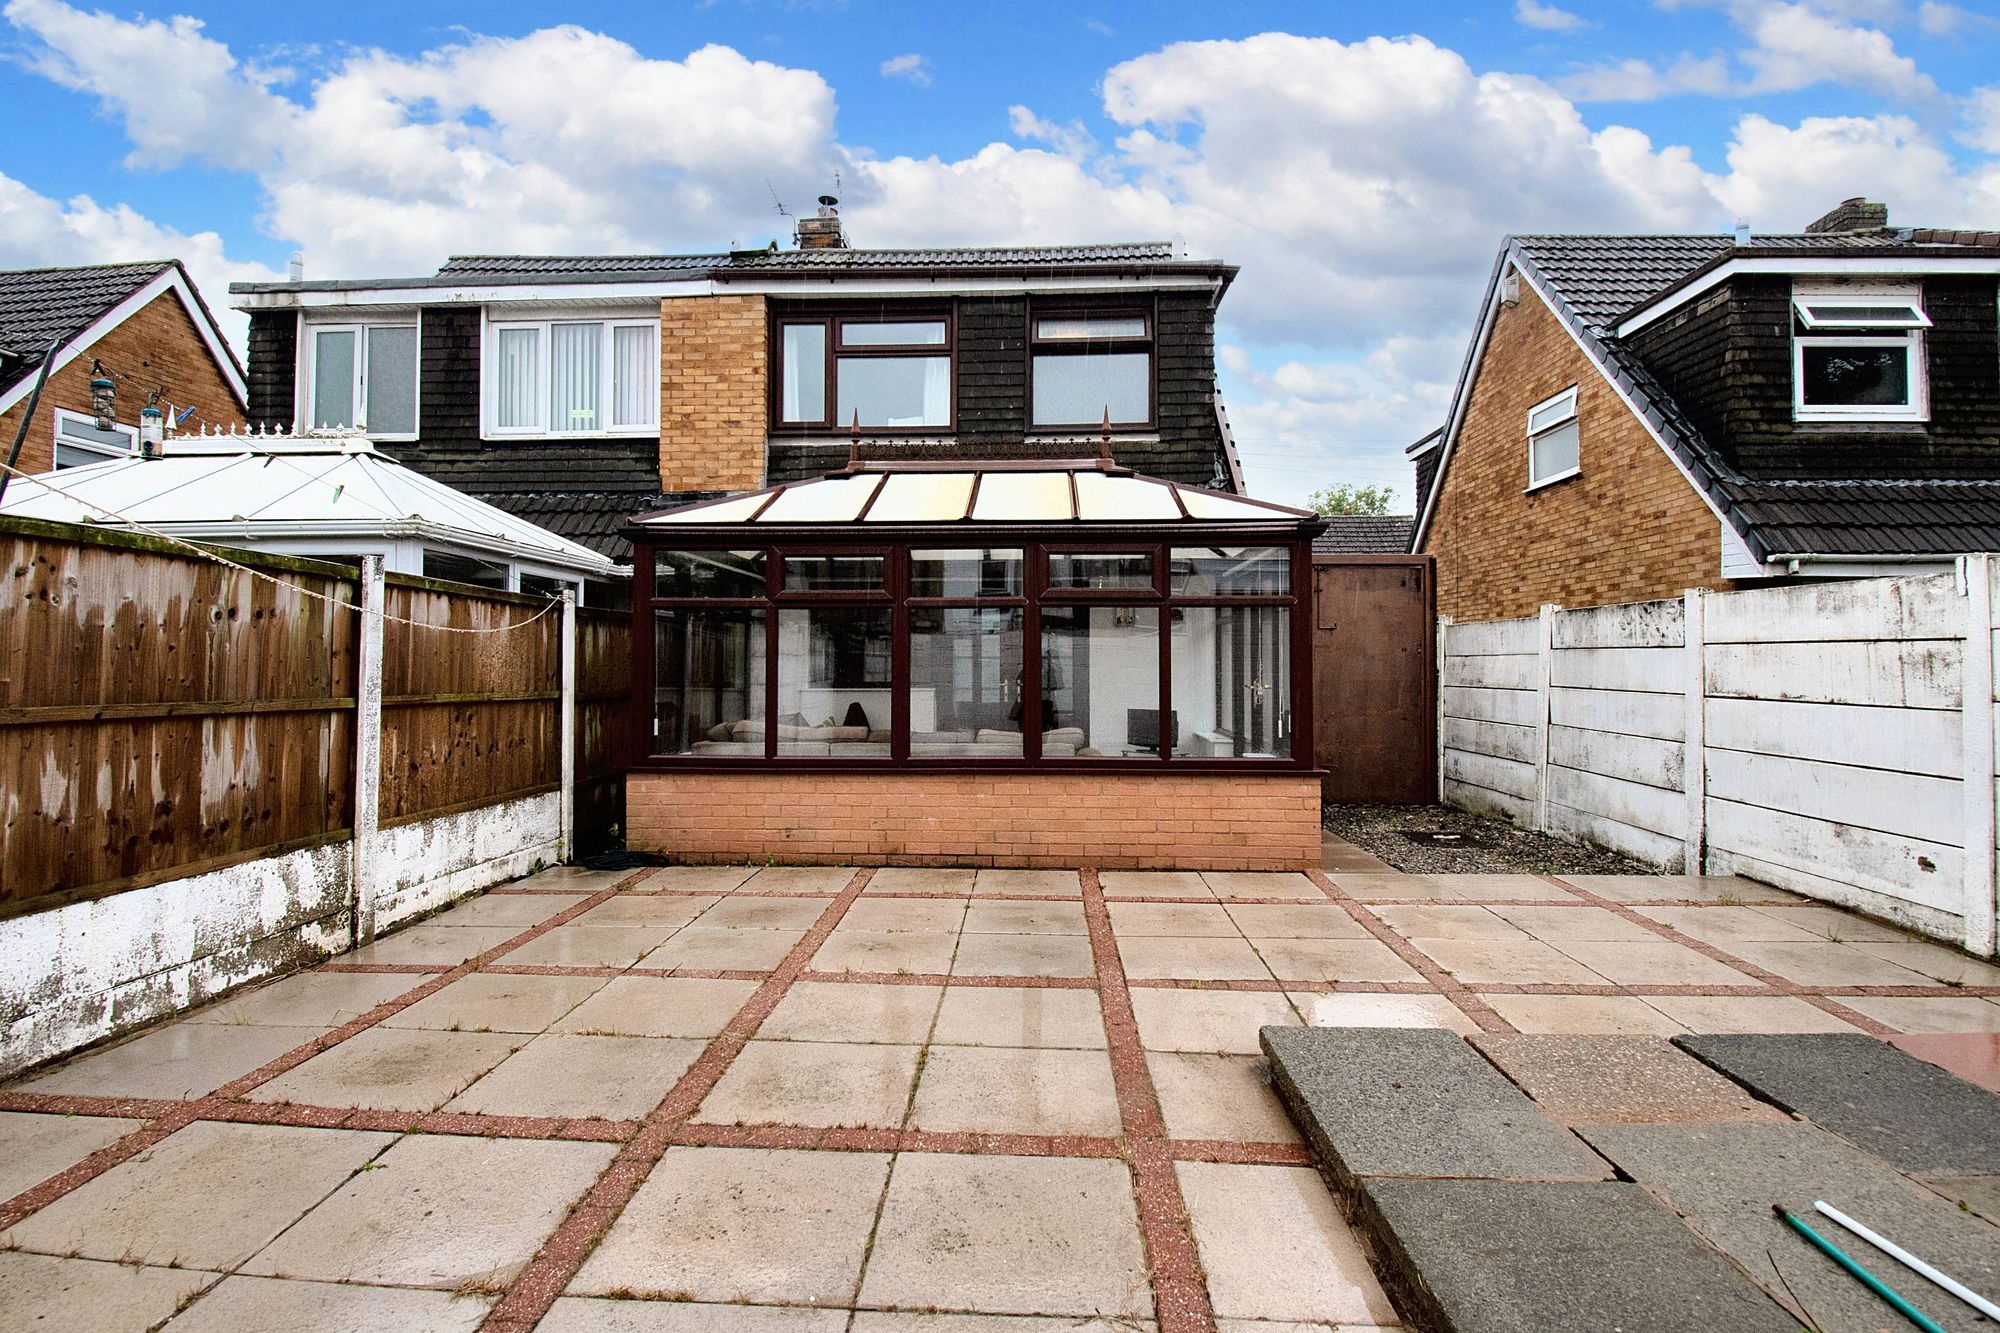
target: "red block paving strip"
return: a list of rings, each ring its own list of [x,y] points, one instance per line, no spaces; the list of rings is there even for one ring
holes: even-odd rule
[[[1665,939],[1691,949],[1715,961],[1743,972],[1765,983],[1771,993],[1798,998],[1879,1038],[1895,1035],[1896,1029],[1821,993],[1824,988],[1808,988],[1706,942],[1698,940],[1639,912],[1633,907],[1599,895],[1566,880],[1553,876],[1538,876],[1552,885],[1575,894],[1592,905],[1603,908]],[[1853,994],[1873,993],[1873,988],[1839,988]],[[1742,993],[1740,988],[1731,988],[1731,993]]]
[[[528,1333],[550,1308],[598,1242],[607,1233],[692,1114],[794,982],[872,877],[873,870],[861,869],[825,910],[646,1118],[638,1135],[629,1141],[501,1297],[479,1327],[489,1333]]]
[[[1159,1333],[1215,1333],[1215,1318],[1172,1158],[1164,1120],[1141,1042],[1131,999],[1097,871],[1080,870],[1085,917],[1096,967],[1101,1009],[1120,1117],[1129,1147],[1137,1208],[1153,1286]]]
[[[616,895],[628,883],[635,883],[653,870],[649,868],[587,897],[563,911],[414,988],[234,1079],[201,1098],[179,1103],[146,1124],[53,1177],[0,1204],[0,1232],[7,1229],[196,1120],[229,1118],[228,1112],[243,1095],[325,1051],[374,1026],[479,967],[483,963],[522,946]],[[399,1128],[409,1125],[410,1115],[400,1112]]]
[[[1431,986],[1448,999],[1485,1033],[1515,1033],[1516,1028],[1436,962],[1391,928],[1363,903],[1342,891],[1323,870],[1306,871],[1311,882],[1373,936],[1394,951],[1402,961],[1419,972]]]

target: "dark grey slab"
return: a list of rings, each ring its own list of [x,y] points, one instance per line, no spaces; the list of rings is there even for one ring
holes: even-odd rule
[[[1782,1203],[1948,1329],[1992,1328],[1969,1309],[1812,1209],[1819,1198],[1981,1292],[2000,1291],[2000,1229],[1925,1189],[1870,1154],[1808,1123],[1772,1124],[1598,1126],[1581,1132],[1624,1173],[1649,1189],[1711,1243],[1731,1256],[1773,1294],[1791,1292],[1822,1333],[1906,1333],[1908,1326],[1889,1307],[1772,1215],[1771,1204]]]
[[[1362,1216],[1383,1258],[1380,1269],[1400,1312],[1426,1333],[1796,1333],[1800,1326],[1742,1274],[1636,1186],[1625,1182],[1582,1183],[1374,1179],[1363,1182]]]
[[[1676,1044],[1768,1100],[1846,1138],[1904,1170],[1922,1174],[2000,1175],[2000,1097],[1876,1038],[1854,1033],[1765,1035],[1693,1035],[1674,1038]]]
[[[1322,1165],[1344,1189],[1353,1187],[1356,1176],[1604,1181],[1610,1176],[1605,1164],[1547,1116],[1457,1034],[1437,1029],[1401,1029],[1264,1027],[1259,1038],[1272,1063],[1275,1084]]]
[[[1922,1178],[1932,1189],[1965,1208],[1982,1216],[1991,1223],[2000,1224],[2000,1177],[1990,1176],[1965,1177],[1940,1175]]]

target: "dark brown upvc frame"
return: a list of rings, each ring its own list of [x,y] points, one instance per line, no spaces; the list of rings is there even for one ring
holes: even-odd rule
[[[1025,332],[1027,355],[1023,416],[1028,433],[1102,430],[1102,417],[1087,422],[1045,423],[1034,421],[1035,359],[1042,355],[1100,355],[1143,351],[1148,356],[1147,410],[1145,421],[1109,423],[1113,433],[1139,433],[1157,429],[1159,390],[1159,358],[1157,346],[1157,302],[1149,298],[1123,301],[1101,298],[1091,301],[1040,298],[1029,302]],[[1143,336],[1111,339],[1041,339],[1036,332],[1041,318],[1072,319],[1127,319],[1141,317],[1146,328]]]
[[[917,358],[943,356],[948,360],[950,384],[947,397],[947,419],[944,424],[909,427],[874,426],[864,422],[861,428],[873,435],[923,436],[955,433],[957,380],[956,311],[954,303],[925,302],[881,302],[864,305],[843,304],[805,310],[773,308],[768,320],[767,363],[770,368],[767,413],[768,431],[775,435],[812,435],[845,429],[852,423],[834,420],[838,413],[838,362],[841,357]],[[783,332],[786,326],[813,325],[825,329],[824,417],[812,422],[786,421],[782,415],[784,384]],[[944,343],[842,347],[842,331],[848,324],[919,323],[944,323]]]
[[[1310,540],[1284,530],[1231,531],[1227,526],[1188,523],[1164,532],[1161,525],[1132,526],[1094,525],[1088,541],[1076,527],[930,526],[848,534],[772,525],[770,533],[648,530],[634,542],[634,677],[645,704],[632,710],[638,771],[696,772],[797,771],[885,772],[890,771],[1251,774],[1314,771],[1312,560]],[[1170,754],[1172,737],[1163,725],[1158,757],[1042,757],[1041,750],[1041,681],[1041,611],[1044,606],[1123,606],[1156,608],[1159,618],[1161,712],[1173,706],[1171,611],[1177,608],[1287,606],[1289,614],[1291,754],[1283,759],[1202,759]],[[886,758],[783,756],[777,755],[777,611],[814,605],[891,606],[891,754]],[[1023,608],[1023,756],[984,759],[911,757],[907,695],[911,677],[911,605]],[[654,610],[756,606],[765,609],[765,757],[712,758],[655,754]],[[1172,549],[1205,546],[1268,546],[1290,548],[1290,595],[1170,596]],[[1026,563],[1025,597],[910,598],[911,549],[1021,549]],[[654,550],[764,549],[768,588],[766,598],[654,598],[651,594]],[[1150,589],[1048,590],[1047,557],[1050,551],[1088,553],[1149,552],[1154,555],[1154,582]],[[780,592],[786,555],[886,554],[883,592]]]

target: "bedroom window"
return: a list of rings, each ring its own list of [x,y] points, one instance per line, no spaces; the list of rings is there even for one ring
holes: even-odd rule
[[[1143,309],[1088,312],[1035,312],[1031,327],[1032,425],[1044,429],[1100,427],[1107,414],[1113,426],[1146,426],[1153,421],[1153,346],[1151,318]]]
[[[1842,421],[1921,421],[1927,418],[1927,389],[1923,331],[1931,326],[1917,288],[1798,287],[1793,296],[1794,419]]]
[[[305,390],[300,399],[308,406],[300,425],[307,429],[360,428],[377,438],[413,439],[417,436],[418,330],[415,324],[308,325]]]
[[[579,436],[653,432],[658,424],[657,323],[651,320],[599,320],[591,321],[511,321],[487,326],[487,433],[497,435]]]
[[[137,427],[113,422],[108,429],[100,429],[91,415],[58,408],[54,410],[54,462],[57,470],[94,464],[135,454],[139,448]]]
[[[1580,474],[1580,428],[1577,412],[1577,390],[1574,386],[1530,408],[1526,428],[1528,442],[1529,486],[1530,491]]]
[[[953,329],[948,313],[783,318],[777,323],[777,372],[772,421],[775,429],[838,429],[856,422],[872,430],[911,431],[949,429],[953,419]]]

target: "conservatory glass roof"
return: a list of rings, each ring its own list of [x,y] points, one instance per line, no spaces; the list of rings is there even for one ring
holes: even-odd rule
[[[1314,516],[1308,511],[1097,466],[1056,466],[1029,469],[870,471],[836,474],[654,513],[636,520],[641,528],[757,524],[825,526],[887,524],[1016,523],[1031,524],[1080,523],[1294,523]]]

